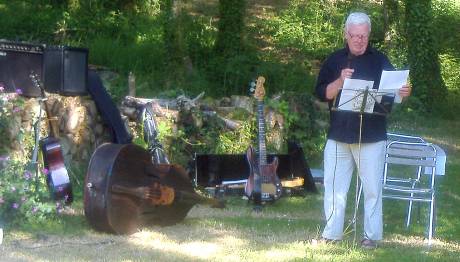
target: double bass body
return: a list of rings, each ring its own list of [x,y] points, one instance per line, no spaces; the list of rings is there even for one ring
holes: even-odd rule
[[[84,198],[84,209],[87,220],[96,230],[119,234],[129,234],[134,232],[142,226],[151,225],[171,225],[183,220],[189,211],[194,205],[202,200],[201,196],[196,193],[185,171],[181,166],[172,164],[153,164],[149,153],[141,147],[134,144],[112,144],[108,143],[98,147],[91,157],[85,181]]]

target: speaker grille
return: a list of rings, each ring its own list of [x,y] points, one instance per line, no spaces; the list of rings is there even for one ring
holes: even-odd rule
[[[30,74],[32,71],[40,77],[38,78],[42,81],[43,45],[37,45],[28,43],[16,42],[0,41],[0,84],[2,84],[7,92],[15,92],[16,89],[22,89],[22,95],[28,97],[39,97],[41,94],[40,90],[36,88],[30,78]]]
[[[87,95],[87,71],[88,49],[60,46],[57,47],[46,47],[44,54],[44,82],[46,91],[53,93],[57,93],[61,95],[70,96]]]

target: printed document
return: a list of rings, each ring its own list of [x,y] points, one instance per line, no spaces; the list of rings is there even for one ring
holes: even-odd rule
[[[389,96],[390,95],[394,95],[394,102],[397,103],[401,103],[402,99],[399,94],[399,90],[401,89],[403,85],[407,84],[408,77],[409,73],[409,70],[405,70],[387,71],[383,70],[381,78],[379,88],[379,92],[387,92]]]
[[[372,88],[374,82],[358,79],[352,79],[346,78],[343,87],[338,106],[338,110],[343,110],[350,111],[359,112],[364,105],[363,111],[367,113],[372,113],[374,108],[375,101],[373,97],[376,97],[377,90]],[[363,101],[366,94],[367,96],[366,101]]]

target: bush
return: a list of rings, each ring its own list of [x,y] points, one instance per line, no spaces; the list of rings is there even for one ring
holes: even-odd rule
[[[4,93],[4,87],[0,86],[0,135],[1,139],[0,150],[0,220],[4,222],[16,224],[23,222],[28,222],[32,221],[39,222],[51,217],[62,211],[63,206],[63,202],[49,202],[45,176],[35,173],[35,167],[28,170],[24,168],[29,161],[29,157],[18,152],[11,152],[10,148],[13,142],[24,146],[19,150],[30,151],[26,149],[31,148],[32,135],[26,133],[20,126],[20,119],[16,115],[22,111],[25,101],[20,95],[22,90],[18,89],[15,93]],[[42,174],[47,172],[43,169]]]
[[[442,116],[446,118],[453,118],[458,117],[458,113],[456,113],[460,111],[460,104],[457,102],[460,101],[460,59],[452,54],[444,54],[440,56],[441,70],[441,74],[445,84],[447,87],[448,95],[445,100],[440,106],[444,107],[438,111],[442,112]]]
[[[6,166],[1,170],[2,174],[0,178],[0,220],[12,225],[18,224],[22,222],[44,222],[48,219],[55,217],[63,210],[63,201],[53,202],[49,201],[49,196],[45,182],[44,176],[47,171],[45,170],[37,174],[24,169],[25,162],[11,159]]]

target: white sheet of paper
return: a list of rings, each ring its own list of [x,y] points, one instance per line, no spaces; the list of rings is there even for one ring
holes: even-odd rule
[[[394,102],[397,103],[401,103],[402,99],[399,94],[399,91],[403,85],[407,84],[407,82],[409,74],[409,70],[405,70],[387,71],[383,70],[382,73],[379,87],[379,91],[384,92],[392,93],[395,97]]]
[[[374,81],[369,81],[358,79],[345,79],[343,87],[338,106],[338,109],[343,110],[350,111],[359,112],[363,103],[364,94],[364,90],[369,89],[369,93],[374,94],[374,98],[378,90],[372,89]],[[372,114],[375,102],[373,98],[369,95],[368,95],[364,112]]]

